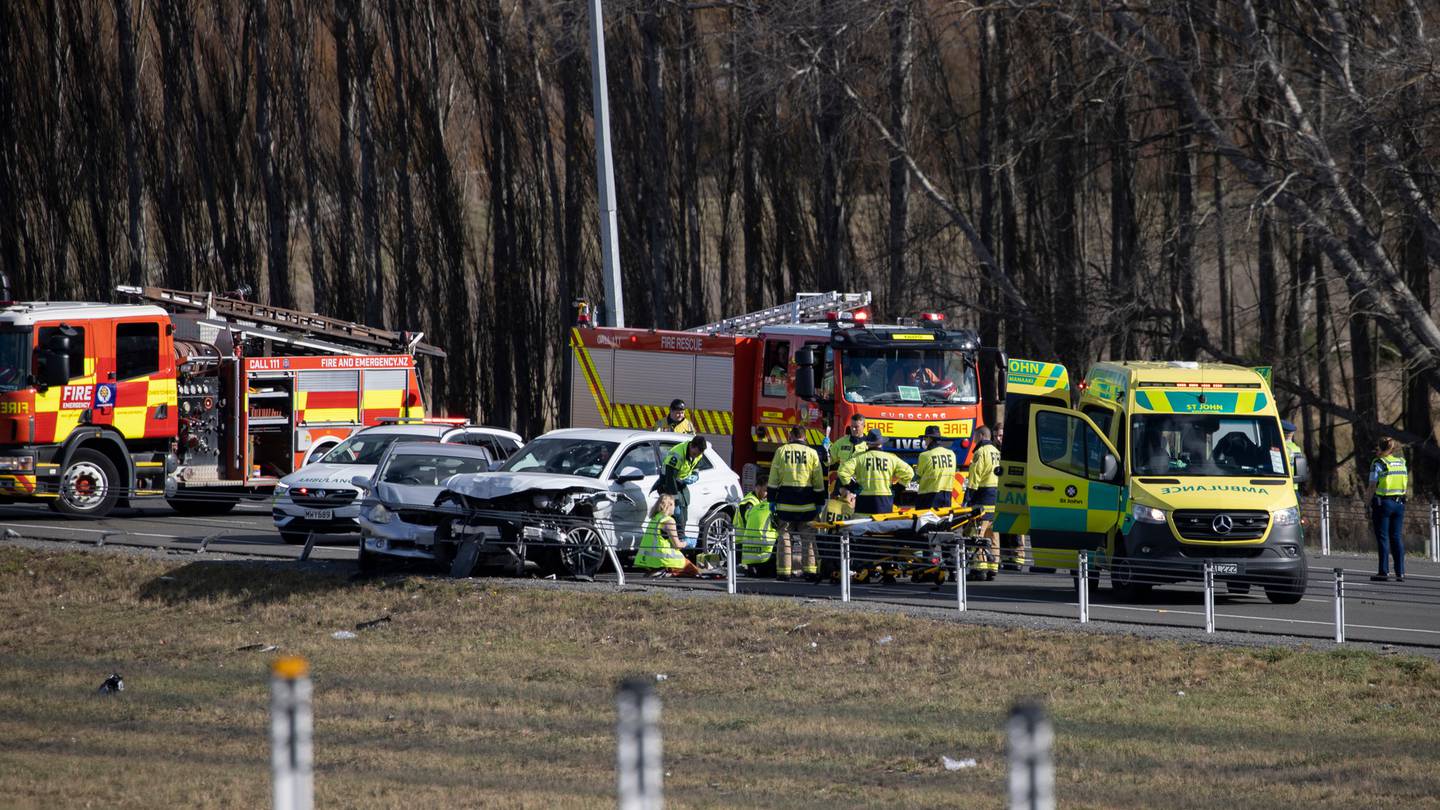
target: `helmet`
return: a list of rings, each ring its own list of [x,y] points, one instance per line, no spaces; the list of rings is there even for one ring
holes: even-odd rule
[[[687,408],[686,402],[682,399],[677,398],[671,401],[669,408],[672,410],[683,410]]]

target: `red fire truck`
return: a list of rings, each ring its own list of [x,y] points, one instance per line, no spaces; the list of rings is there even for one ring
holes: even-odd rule
[[[912,462],[923,448],[921,436],[927,426],[937,424],[966,462],[973,428],[982,421],[982,395],[1002,401],[1005,359],[1000,350],[981,347],[974,331],[946,328],[942,315],[930,313],[908,322],[882,326],[869,322],[870,293],[801,294],[794,302],[683,331],[596,328],[583,321],[572,330],[571,426],[650,429],[664,417],[673,398],[685,399],[697,430],[711,440],[750,486],[759,467],[766,466],[791,424],[805,424],[811,444],[819,444],[827,433],[837,439],[853,414],[861,414],[886,437],[886,448]]]
[[[60,513],[97,518],[139,497],[162,496],[184,513],[224,513],[242,497],[267,495],[276,481],[362,426],[425,413],[416,371],[416,356],[444,356],[412,336],[228,297],[155,288],[121,287],[137,303],[0,302],[0,501],[45,501]]]

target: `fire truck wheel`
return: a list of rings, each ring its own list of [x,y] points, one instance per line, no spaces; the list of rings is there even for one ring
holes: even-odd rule
[[[118,475],[112,462],[104,454],[88,449],[80,449],[75,451],[61,476],[59,496],[55,500],[55,509],[63,514],[84,517],[102,517],[112,510],[118,498]]]

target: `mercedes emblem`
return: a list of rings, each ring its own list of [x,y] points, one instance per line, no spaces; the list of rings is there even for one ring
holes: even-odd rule
[[[1227,514],[1219,514],[1212,520],[1212,529],[1217,534],[1224,535],[1230,533],[1233,528],[1233,519]]]

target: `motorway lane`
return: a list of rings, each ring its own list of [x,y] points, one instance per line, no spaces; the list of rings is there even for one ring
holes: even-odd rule
[[[303,547],[284,544],[274,529],[268,501],[248,501],[240,503],[231,513],[221,516],[179,516],[162,501],[147,501],[137,508],[118,509],[109,517],[99,520],[74,520],[55,513],[43,505],[13,504],[0,506],[0,528],[12,530],[27,538],[90,542],[153,548],[195,549],[208,537],[207,550],[211,552],[297,559]],[[320,560],[354,560],[358,535],[318,536],[310,558]]]
[[[1440,647],[1440,565],[1411,558],[1406,583],[1370,583],[1373,557],[1312,555],[1310,587],[1306,598],[1296,605],[1272,605],[1258,587],[1248,596],[1229,595],[1220,587],[1216,600],[1216,629],[1332,639],[1334,610],[1331,568],[1346,569],[1346,623],[1348,640]],[[216,517],[181,517],[157,500],[98,521],[72,521],[37,505],[0,505],[0,526],[30,538],[84,542],[104,540],[108,544],[193,550],[207,537],[210,552],[297,559],[302,547],[285,545],[274,531],[267,501],[244,502],[228,515]],[[1070,576],[1004,573],[993,583],[968,583],[970,610],[1070,618],[1078,617],[1078,604]],[[1105,585],[1091,595],[1091,620],[1204,629],[1203,595],[1197,584],[1160,587],[1140,604],[1118,602]],[[957,594],[953,582],[936,591],[928,584],[899,583],[894,585],[854,585],[853,599],[925,608],[954,608]],[[839,587],[741,578],[740,592],[838,600]],[[318,536],[311,558],[323,560],[354,560],[355,535]],[[641,579],[633,572],[628,578],[648,585],[724,590],[724,581],[663,580]]]

